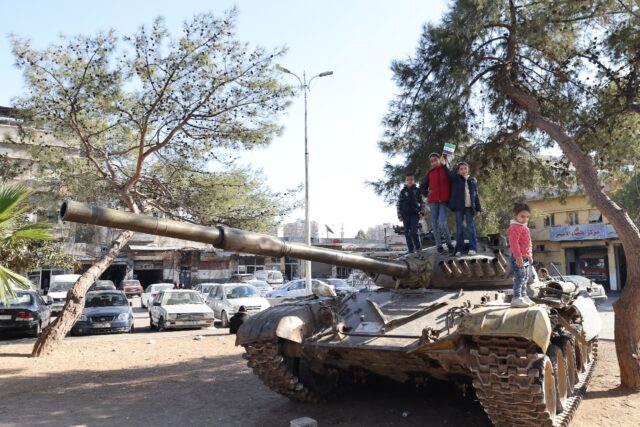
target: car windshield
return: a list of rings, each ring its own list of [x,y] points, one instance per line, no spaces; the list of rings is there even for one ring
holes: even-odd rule
[[[203,301],[199,294],[195,292],[173,292],[167,294],[165,301],[165,305],[172,305],[195,304],[202,304]]]
[[[13,298],[9,298],[7,307],[27,307],[31,305],[33,298],[30,294],[22,292],[16,292],[16,296]],[[5,306],[2,300],[0,300],[0,308]]]
[[[50,287],[49,292],[65,292],[69,290],[74,284],[76,282],[53,282]]]
[[[91,293],[89,293],[86,300],[85,307],[101,307],[124,306],[129,306],[126,296],[120,293],[99,293],[91,295]]]
[[[208,294],[211,289],[214,285],[201,285],[201,293],[206,293]]]
[[[328,279],[329,283],[337,288],[345,288],[349,287],[349,285],[347,281],[342,279]]]
[[[227,299],[245,298],[254,297],[259,297],[260,295],[255,287],[246,285],[240,286],[225,286],[225,292]]]

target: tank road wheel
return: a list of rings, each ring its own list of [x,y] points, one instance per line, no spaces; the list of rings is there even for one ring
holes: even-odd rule
[[[580,373],[584,373],[586,370],[588,362],[587,348],[582,342],[578,342],[575,348],[576,352],[576,359],[578,371]]]
[[[554,345],[550,345],[547,351],[547,354],[551,362],[553,369],[553,374],[555,378],[556,402],[557,412],[559,413],[566,409],[566,405],[569,392],[567,365],[564,355],[560,347]]]
[[[282,355],[279,341],[269,341],[267,342],[259,342],[244,346],[246,351],[247,365],[252,368],[254,373],[271,389],[295,401],[311,403],[317,403],[337,387],[337,375],[322,376],[310,370],[304,360],[297,358],[292,358]]]
[[[576,359],[574,347],[573,343],[569,338],[564,338],[560,344],[566,363],[567,371],[567,384],[569,395],[573,394],[575,385],[578,381],[578,374],[576,364]]]
[[[470,369],[476,374],[473,383],[478,398],[494,425],[499,426],[553,426],[556,413],[556,387],[551,360],[534,345],[526,340],[512,338],[474,337],[475,345],[470,352],[472,359]]]

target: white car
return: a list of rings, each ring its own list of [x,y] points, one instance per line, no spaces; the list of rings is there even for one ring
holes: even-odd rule
[[[306,296],[305,289],[305,279],[298,279],[289,282],[281,287],[266,294],[266,298],[270,299],[289,298],[297,298]],[[317,287],[320,283],[333,288],[333,286],[321,281],[317,279],[312,279],[312,288]]]
[[[272,286],[277,287],[283,284],[284,282],[283,276],[281,272],[276,270],[258,270],[253,273],[256,280],[260,280],[265,281]]]
[[[273,288],[270,284],[263,280],[249,280],[251,281],[243,282],[254,286],[259,291],[261,296],[265,297],[267,293],[273,290]]]
[[[218,284],[216,283],[201,283],[196,285],[193,289],[197,291],[201,294],[202,298],[206,300],[207,297],[211,289],[212,288]]]
[[[141,295],[141,307],[146,308],[150,308],[151,303],[160,291],[173,289],[174,285],[171,283],[158,283],[156,284],[152,284],[146,287]]]
[[[221,284],[211,289],[210,293],[207,299],[207,304],[213,311],[215,319],[220,319],[222,323],[222,327],[228,327],[230,318],[238,311],[241,306],[244,306],[248,315],[253,315],[270,307],[269,302],[264,298],[260,296],[260,292],[252,285],[245,283],[231,283],[229,284]]]
[[[159,292],[153,300],[149,310],[150,324],[151,328],[160,331],[167,329],[178,328],[202,328],[211,326],[214,321],[213,312],[207,305],[197,291],[180,289],[178,290],[163,290]]]
[[[52,275],[47,295],[47,297],[51,307],[52,315],[56,314],[61,311],[66,301],[67,294],[69,290],[81,276],[77,274],[66,274],[62,275]]]

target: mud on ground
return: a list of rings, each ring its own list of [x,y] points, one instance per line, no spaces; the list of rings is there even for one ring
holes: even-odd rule
[[[367,386],[342,390],[328,402],[317,405],[297,404],[272,392],[253,375],[241,357],[242,349],[234,346],[234,338],[212,329],[200,342],[191,335],[165,333],[68,339],[57,353],[42,359],[29,358],[33,339],[0,343],[0,426],[163,426],[167,425],[250,426],[288,426],[290,420],[304,416],[315,418],[321,426],[491,426],[482,409],[472,395],[465,397],[449,384],[433,383],[421,389],[382,382]],[[571,426],[640,426],[640,394],[629,394],[616,389],[619,379],[613,343],[600,341],[601,360],[588,393]]]

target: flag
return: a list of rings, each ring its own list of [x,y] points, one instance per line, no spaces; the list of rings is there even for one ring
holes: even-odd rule
[[[335,234],[333,230],[326,224],[325,223],[326,232],[328,233]]]

